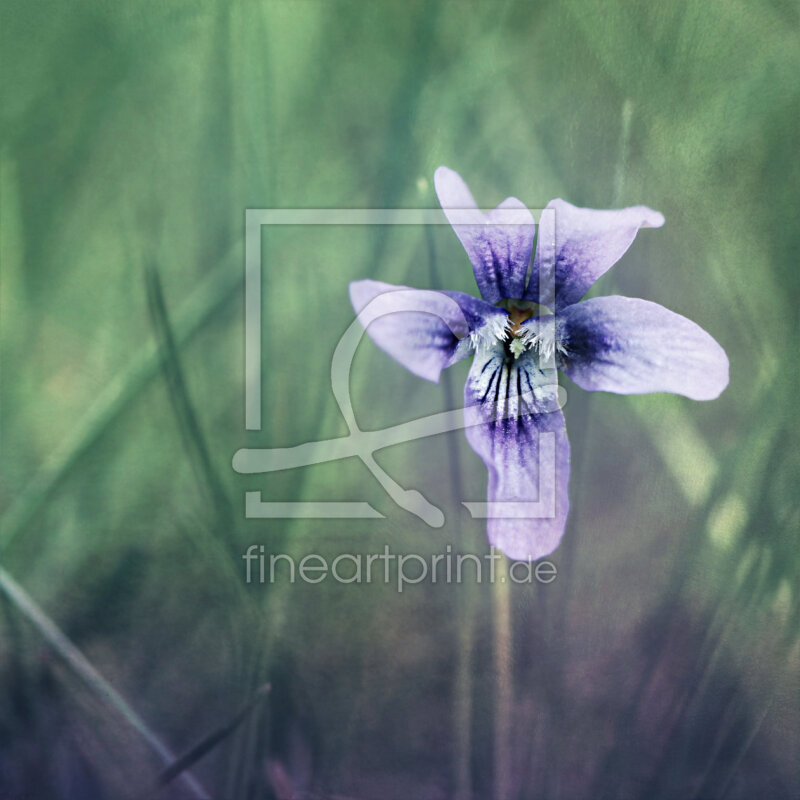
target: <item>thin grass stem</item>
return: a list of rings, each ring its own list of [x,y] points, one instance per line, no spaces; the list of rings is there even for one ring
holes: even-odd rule
[[[91,448],[159,372],[167,353],[154,342],[148,342],[138,353],[124,370],[108,383],[84,416],[55,450],[48,462],[19,494],[0,522],[0,553],[4,553],[24,530],[33,517],[45,503],[76,461]],[[188,340],[210,319],[214,312],[228,301],[242,282],[241,270],[231,267],[232,248],[219,265],[186,302],[177,315],[174,330],[175,341],[180,344]]]
[[[142,738],[166,767],[176,761],[174,754],[150,728],[127,701],[99,672],[84,655],[4,568],[0,566],[0,589],[10,602],[40,634],[47,643],[73,673],[96,695],[101,698],[119,714]],[[210,800],[210,796],[190,772],[185,771],[180,774],[180,780],[193,796],[202,800]]]

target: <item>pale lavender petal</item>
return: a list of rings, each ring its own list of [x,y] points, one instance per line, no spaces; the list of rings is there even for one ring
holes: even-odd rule
[[[500,346],[492,350],[479,350],[471,368],[465,389],[466,438],[488,468],[488,500],[491,505],[487,522],[489,542],[511,558],[523,560],[537,559],[552,553],[558,546],[564,531],[568,512],[569,446],[562,413],[555,399],[555,373],[539,370],[531,352],[526,352],[518,359],[509,358]]]
[[[487,302],[495,303],[502,299],[520,299],[523,295],[532,252],[535,224],[532,214],[519,199],[509,197],[487,215],[479,210],[467,185],[456,172],[442,166],[437,169],[434,178],[436,191],[441,205],[455,232],[468,254],[481,295]]]
[[[696,400],[716,399],[729,383],[729,365],[726,353],[713,337],[692,321],[653,302],[618,296],[605,296],[591,299],[569,307],[557,315],[557,336],[565,352],[562,367],[569,377],[583,389],[628,394],[667,392],[681,394]]]
[[[560,309],[579,301],[598,278],[619,260],[633,242],[639,229],[643,227],[661,227],[664,223],[663,215],[645,206],[637,206],[616,210],[599,210],[579,208],[561,199],[555,199],[549,203],[540,220],[537,248],[531,277],[525,298],[552,307]]]
[[[363,280],[350,283],[350,299],[368,334],[378,346],[416,375],[437,383],[441,370],[472,352],[469,334],[483,326],[488,318],[506,315],[504,311],[463,293],[421,290],[370,280]]]

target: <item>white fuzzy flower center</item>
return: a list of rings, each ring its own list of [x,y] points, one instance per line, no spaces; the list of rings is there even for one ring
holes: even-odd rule
[[[517,360],[523,353],[532,348],[536,350],[542,359],[551,360],[557,353],[564,355],[566,351],[562,343],[557,340],[554,316],[534,303],[520,300],[505,300],[498,304],[508,312],[508,316],[497,316],[490,319],[478,330],[471,334],[471,343],[475,349],[496,348],[500,343]],[[529,325],[523,324],[532,318],[537,314],[537,319]]]

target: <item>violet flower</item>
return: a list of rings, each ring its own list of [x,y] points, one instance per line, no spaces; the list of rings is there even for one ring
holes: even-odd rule
[[[441,205],[469,257],[482,300],[459,292],[414,290],[366,279],[350,284],[351,301],[357,313],[378,295],[400,289],[419,292],[419,313],[408,311],[407,305],[369,325],[367,331],[375,343],[417,376],[437,382],[442,369],[469,355],[475,355],[465,386],[466,436],[489,470],[488,497],[490,507],[536,502],[544,491],[554,498],[551,514],[528,519],[518,514],[488,514],[488,540],[512,559],[536,559],[557,549],[567,520],[570,447],[558,398],[556,367],[584,390],[630,394],[671,391],[700,401],[716,398],[728,384],[728,360],[722,347],[697,324],[650,301],[610,295],[579,302],[591,286],[627,251],[640,227],[661,227],[664,217],[644,205],[617,210],[581,209],[557,198],[549,203],[541,221],[536,252],[528,278],[536,224],[530,211],[517,198],[508,198],[489,214],[481,213],[464,181],[454,171],[442,166],[435,172],[435,187]],[[544,440],[556,443],[547,469],[539,470]],[[452,320],[455,305],[461,320]]]

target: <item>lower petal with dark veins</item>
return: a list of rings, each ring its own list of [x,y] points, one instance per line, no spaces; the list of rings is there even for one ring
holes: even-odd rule
[[[556,371],[540,369],[534,352],[528,350],[515,360],[500,343],[496,347],[478,349],[465,388],[466,435],[471,446],[484,462],[489,472],[488,485],[487,531],[490,543],[513,559],[532,560],[548,555],[557,548],[563,534],[568,512],[569,448],[564,419],[557,400]]]

